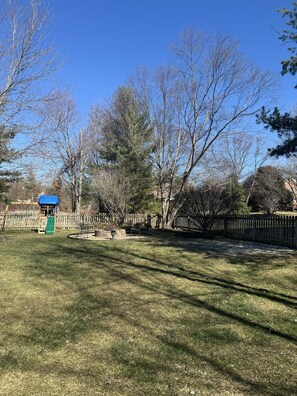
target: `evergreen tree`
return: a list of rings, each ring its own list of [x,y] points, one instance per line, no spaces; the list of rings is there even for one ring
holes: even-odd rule
[[[152,131],[149,124],[147,114],[141,109],[139,104],[132,89],[125,87],[120,87],[115,93],[113,97],[109,108],[103,115],[103,125],[101,129],[100,147],[98,151],[101,162],[101,168],[105,170],[110,169],[113,171],[118,170],[122,177],[128,179],[132,190],[130,201],[130,211],[137,212],[146,210],[150,203],[151,199],[150,195],[152,187],[152,177],[151,168],[147,159],[152,149],[151,140]]]
[[[292,11],[285,8],[278,11],[285,17],[287,17],[290,19],[285,23],[290,28],[283,30],[283,34],[280,36],[280,40],[291,45],[288,49],[292,54],[290,58],[281,62],[282,64],[282,74],[284,75],[288,73],[295,75],[297,71],[297,32],[296,34],[297,28],[297,2],[294,1]],[[297,85],[294,87],[297,88]]]
[[[231,175],[228,179],[224,194],[225,194],[225,201],[226,209],[227,213],[232,215],[247,214],[249,211],[246,201],[244,190],[240,183],[239,183],[237,175]]]

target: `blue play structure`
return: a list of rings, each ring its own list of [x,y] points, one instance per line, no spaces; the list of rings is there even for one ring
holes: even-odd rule
[[[54,196],[45,196],[45,195],[39,197],[38,203],[40,207],[40,217],[38,233],[43,234],[52,234],[55,232],[55,228],[56,220],[55,222],[56,209],[60,202],[58,197],[53,195]]]
[[[38,200],[38,204],[41,206],[52,206],[54,208],[59,205],[60,202],[58,197],[54,195],[50,196],[44,195],[45,196],[40,196]]]

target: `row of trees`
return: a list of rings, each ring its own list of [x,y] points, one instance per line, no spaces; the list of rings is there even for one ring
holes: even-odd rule
[[[61,192],[62,186],[70,195],[72,212],[80,212],[83,202],[95,201],[98,209],[105,210],[118,216],[118,221],[123,222],[127,212],[155,210],[161,214],[163,227],[169,227],[178,212],[184,210],[193,197],[193,192],[201,194],[199,207],[204,193],[216,190],[222,209],[229,202],[228,210],[234,213],[247,208],[246,204],[253,202],[252,192],[260,179],[258,169],[268,157],[263,153],[261,140],[239,131],[264,105],[269,106],[274,88],[274,78],[270,73],[261,70],[245,58],[239,49],[238,43],[229,37],[210,36],[188,29],[181,36],[179,41],[173,48],[173,60],[171,64],[161,66],[151,72],[140,68],[125,86],[119,87],[105,106],[95,106],[91,108],[88,122],[85,128],[79,128],[79,114],[74,100],[69,93],[57,89],[46,94],[38,88],[40,84],[54,69],[56,64],[52,49],[43,38],[46,31],[46,13],[39,0],[30,0],[30,7],[21,8],[17,2],[6,1],[8,6],[1,19],[7,42],[7,52],[1,53],[0,116],[0,173],[2,183],[15,176],[7,164],[22,154],[22,150],[12,149],[11,143],[19,133],[28,131],[27,119],[31,121],[30,131],[34,131],[34,140],[42,141],[43,145],[34,146],[34,156],[39,155],[55,176],[50,191]],[[257,120],[273,130],[272,122],[275,112],[271,115],[264,108]],[[235,199],[247,174],[252,174],[246,198]],[[294,11],[283,11],[293,22]],[[287,65],[284,71],[296,72]],[[290,36],[282,36],[285,41]],[[271,154],[281,153],[272,150]],[[158,197],[157,203],[153,196]]]

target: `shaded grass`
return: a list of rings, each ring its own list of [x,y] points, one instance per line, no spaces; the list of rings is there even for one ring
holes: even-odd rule
[[[0,337],[0,395],[186,395],[190,394],[207,395],[295,395],[297,386],[295,377],[297,342],[296,254],[286,250],[269,254],[239,254],[226,244],[220,244],[215,241],[187,241],[165,235],[140,241],[76,241],[67,239],[65,232],[49,236],[14,232],[7,235],[7,241],[1,244],[0,279],[1,332]]]

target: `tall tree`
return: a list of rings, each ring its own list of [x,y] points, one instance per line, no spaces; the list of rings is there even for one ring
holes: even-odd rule
[[[165,227],[169,220],[170,208],[178,190],[181,180],[181,176],[180,169],[187,156],[187,145],[188,137],[187,132],[182,125],[182,98],[180,94],[182,91],[177,68],[173,66],[161,66],[151,75],[144,69],[137,71],[137,75],[132,83],[138,93],[139,98],[143,106],[150,115],[150,121],[153,128],[153,136],[154,150],[149,159],[152,165],[152,169],[161,205],[161,209],[162,227]]]
[[[168,203],[162,214],[164,226],[170,227],[177,212],[183,203],[179,198],[183,196],[182,192],[188,184],[194,170],[217,139],[234,128],[243,118],[251,115],[258,111],[262,100],[269,94],[272,87],[272,79],[270,74],[261,71],[245,59],[238,48],[238,44],[228,37],[217,36],[209,37],[192,30],[188,30],[183,33],[179,44],[175,46],[176,63],[173,69],[163,68],[150,81],[145,74],[137,78],[136,85],[140,96],[149,109],[156,142],[154,155],[152,159],[154,172],[158,181],[162,186],[162,200]],[[171,198],[175,198],[170,210]]]
[[[257,117],[258,123],[263,123],[266,129],[270,129],[272,132],[276,132],[282,143],[278,145],[274,148],[270,149],[270,155],[278,157],[283,156],[289,157],[297,155],[297,119],[296,115],[289,112],[281,113],[277,107],[272,111],[262,108],[261,112]],[[284,75],[288,73],[295,76],[297,69],[297,2],[293,2],[293,6],[292,10],[284,9],[279,10],[283,17],[288,18],[286,24],[290,29],[285,29],[280,37],[280,39],[289,45],[288,49],[292,54],[290,58],[282,61],[282,74]]]
[[[13,176],[6,165],[23,153],[25,149],[32,144],[28,142],[20,150],[14,150],[10,148],[14,138],[20,133],[31,133],[35,135],[41,120],[36,116],[40,105],[51,98],[51,94],[45,89],[41,85],[56,68],[55,54],[47,39],[47,24],[49,12],[42,0],[3,0],[1,4],[0,17],[0,133],[0,178]]]
[[[72,211],[76,213],[80,213],[81,205],[83,178],[86,164],[89,152],[92,146],[88,129],[83,130],[79,130],[78,125],[79,117],[75,101],[68,92],[60,92],[56,99],[46,103],[43,113],[45,120],[45,126],[50,137],[45,145],[41,149],[41,153],[44,159],[50,160],[53,168],[57,171],[55,176],[61,179],[67,185],[71,195],[72,207]]]
[[[90,128],[98,135],[97,154],[97,160],[93,167],[93,171],[98,177],[98,168],[103,172],[104,179],[109,180],[106,174],[110,169],[111,174],[121,175],[125,183],[125,188],[129,185],[129,202],[125,210],[137,212],[146,210],[151,200],[152,180],[151,168],[147,158],[150,154],[152,150],[151,137],[152,132],[148,122],[148,118],[146,113],[140,106],[135,96],[133,89],[122,86],[114,94],[108,107],[102,111],[97,108],[93,109],[90,120]],[[109,184],[111,189],[113,184]]]

